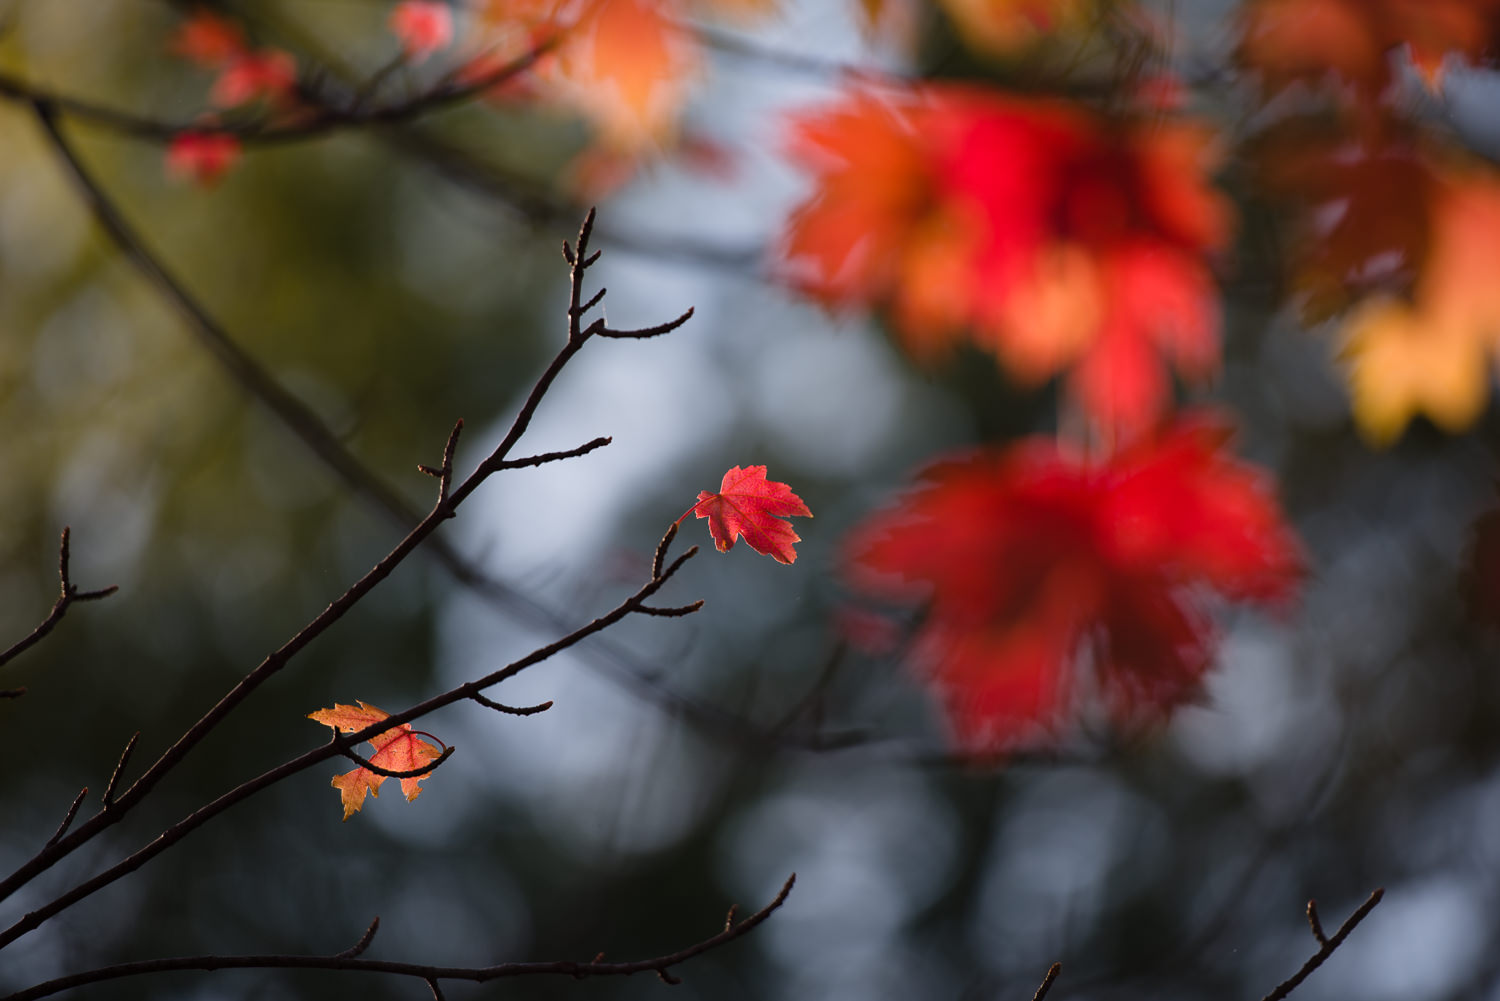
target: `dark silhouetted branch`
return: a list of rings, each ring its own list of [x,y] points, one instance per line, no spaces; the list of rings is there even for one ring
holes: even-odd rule
[[[639,611],[699,549],[695,545],[679,557],[657,578],[651,579],[613,609],[568,634],[487,675],[444,692],[406,710],[391,715],[359,731],[336,735],[332,740],[239,785],[170,826],[149,843],[126,858],[23,916],[0,934],[0,950],[54,916],[137,869],[222,812],[282,780],[330,758],[344,755],[358,744],[453,703],[468,699],[575,645]],[[238,693],[242,700],[253,680],[268,664],[285,666],[280,650],[247,677],[172,747],[183,748],[174,759],[171,749],[120,798],[119,809],[101,811],[71,835],[45,848],[12,877],[13,881],[32,870],[40,871],[117,819],[130,802],[138,801],[150,785],[186,753],[190,738],[201,739],[233,706],[230,700]],[[313,623],[334,621],[342,612],[334,609],[354,592],[352,588]],[[477,470],[448,503],[458,504],[460,492],[479,474]],[[296,637],[281,648],[296,653]]]
[[[405,770],[392,770],[377,765],[350,749],[344,749],[341,754],[369,771],[387,778],[405,779],[422,777],[430,774],[452,756],[455,748],[449,745],[441,753],[437,759],[422,767]]]
[[[520,707],[511,706],[494,701],[480,694],[476,693],[470,696],[471,700],[485,707],[507,715],[524,716],[534,715],[549,710],[555,704],[551,700],[535,705]]]
[[[507,963],[482,967],[446,967],[358,958],[344,954],[325,956],[270,955],[177,957],[124,963],[53,979],[7,996],[0,1001],[31,1001],[91,983],[172,971],[239,969],[253,968],[300,969],[379,973],[419,979],[432,986],[443,979],[484,983],[495,980],[531,976],[565,976],[583,978],[655,973],[669,983],[679,982],[669,971],[701,955],[727,945],[758,927],[785,902],[795,882],[794,873],[768,905],[739,923],[725,927],[721,932],[675,952],[637,961],[607,963],[598,958],[591,962],[564,961]],[[373,923],[362,944],[374,933]]]

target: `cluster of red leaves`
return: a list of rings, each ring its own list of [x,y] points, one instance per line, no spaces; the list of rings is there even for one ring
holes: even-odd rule
[[[917,668],[942,692],[957,743],[972,754],[994,754],[1043,736],[1079,706],[1082,663],[1091,665],[1094,690],[1116,719],[1149,719],[1194,696],[1211,659],[1213,643],[1205,596],[1274,603],[1292,595],[1299,575],[1300,552],[1263,475],[1225,453],[1228,432],[1220,421],[1202,416],[1183,420],[1094,464],[1043,438],[931,467],[915,492],[858,528],[850,542],[847,565],[851,585],[868,596],[921,604],[923,611],[910,654]]]
[[[210,101],[219,108],[233,108],[263,100],[274,106],[285,107],[293,101],[296,87],[296,64],[290,54],[275,48],[252,49],[240,25],[206,11],[198,11],[183,22],[174,34],[168,47],[177,55],[218,74],[210,92]],[[207,129],[186,131],[175,136],[168,147],[165,164],[169,177],[191,180],[203,187],[213,186],[238,161],[242,153],[241,142],[232,134]]]
[[[377,735],[369,741],[372,751],[368,761],[380,768],[397,772],[412,771],[432,764],[443,752],[407,724],[402,724]],[[340,704],[311,713],[307,717],[343,733],[357,732],[387,718],[389,714],[360,700],[357,706]],[[340,791],[345,821],[362,807],[367,793],[378,797],[380,785],[388,778],[361,766],[331,779],[331,785]],[[423,775],[399,779],[401,789],[408,801],[415,800],[421,791]]]
[[[172,39],[171,48],[176,54],[218,74],[210,92],[211,102],[220,108],[232,108],[263,99],[275,104],[286,104],[294,98],[296,83],[296,64],[290,53],[274,48],[251,49],[241,26],[207,11],[199,11],[183,22]]]
[[[1231,228],[1231,208],[1206,177],[1213,160],[1210,136],[1197,125],[1167,120],[1120,126],[1063,101],[1013,98],[963,87],[934,85],[910,90],[855,89],[836,104],[795,118],[790,155],[814,175],[814,192],[792,213],[782,248],[786,279],[829,306],[886,305],[905,346],[920,359],[942,354],[963,335],[994,354],[1016,379],[1033,384],[1069,368],[1071,395],[1098,424],[1128,435],[1148,427],[1171,402],[1167,362],[1189,380],[1212,375],[1219,361],[1217,295],[1206,257],[1226,246]]]

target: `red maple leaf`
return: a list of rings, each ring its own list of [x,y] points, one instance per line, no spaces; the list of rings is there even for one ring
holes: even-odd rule
[[[405,723],[374,736],[369,742],[373,750],[368,760],[378,767],[392,771],[405,772],[429,765],[442,755],[442,749],[423,739],[425,735]],[[330,785],[340,790],[345,820],[361,809],[367,793],[378,796],[379,786],[388,778],[361,766],[333,778]],[[387,718],[389,714],[360,700],[357,707],[341,704],[309,714],[309,718],[344,733],[356,732]],[[401,788],[409,802],[421,793],[423,775],[399,779]]]
[[[766,480],[766,466],[735,467],[724,473],[719,493],[700,492],[695,506],[678,519],[679,524],[689,514],[708,519],[710,532],[719,551],[727,552],[741,536],[756,551],[770,556],[784,564],[794,563],[796,556],[793,546],[800,538],[784,518],[813,515],[803,501],[784,483]]]
[[[1205,595],[1265,602],[1286,599],[1294,589],[1300,566],[1299,549],[1261,473],[1223,453],[1228,434],[1222,422],[1201,416],[1139,441],[1097,466],[1043,438],[933,466],[916,492],[855,530],[845,566],[855,589],[882,599],[925,604],[908,656],[943,697],[958,744],[967,752],[992,754],[1042,737],[1079,709],[1077,667],[1092,664],[1096,690],[1114,717],[1125,722],[1158,717],[1195,694],[1215,648]]]

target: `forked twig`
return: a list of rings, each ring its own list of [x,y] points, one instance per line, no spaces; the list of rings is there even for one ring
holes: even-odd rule
[[[1353,930],[1374,908],[1382,900],[1384,888],[1377,888],[1350,916],[1331,937],[1323,936],[1314,901],[1309,901],[1308,916],[1314,936],[1320,944],[1320,949],[1290,978],[1283,982],[1261,1000],[1264,1001],[1282,1001],[1317,969],[1343,942]]]
[[[69,570],[70,552],[70,527],[64,527],[59,547],[59,568],[60,590],[59,596],[46,617],[29,634],[0,653],[0,667],[37,643],[52,631],[73,603],[99,600],[116,593],[118,587],[114,586],[88,591],[81,591],[71,582]],[[0,697],[19,697],[25,693],[24,687],[0,692]]]

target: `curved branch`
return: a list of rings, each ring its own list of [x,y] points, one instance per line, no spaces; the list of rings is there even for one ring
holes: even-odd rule
[[[326,956],[270,955],[230,956],[211,955],[168,958],[124,963],[57,978],[7,996],[0,1001],[31,1001],[91,983],[169,971],[259,968],[302,969],[380,973],[419,979],[434,987],[440,980],[459,980],[479,983],[528,976],[566,976],[576,978],[631,975],[652,972],[674,983],[670,969],[740,938],[765,921],[787,898],[797,877],[793,874],[770,903],[738,924],[730,924],[720,932],[675,952],[641,960],[615,963],[562,961],[506,963],[482,967],[447,967],[357,958],[357,953]],[[367,944],[376,927],[374,923],[356,950]]]
[[[453,746],[448,746],[441,753],[438,758],[426,765],[418,768],[405,770],[392,770],[376,765],[351,749],[344,748],[341,752],[343,756],[355,762],[365,769],[383,777],[400,779],[417,778],[429,775],[453,755],[455,749]]]

